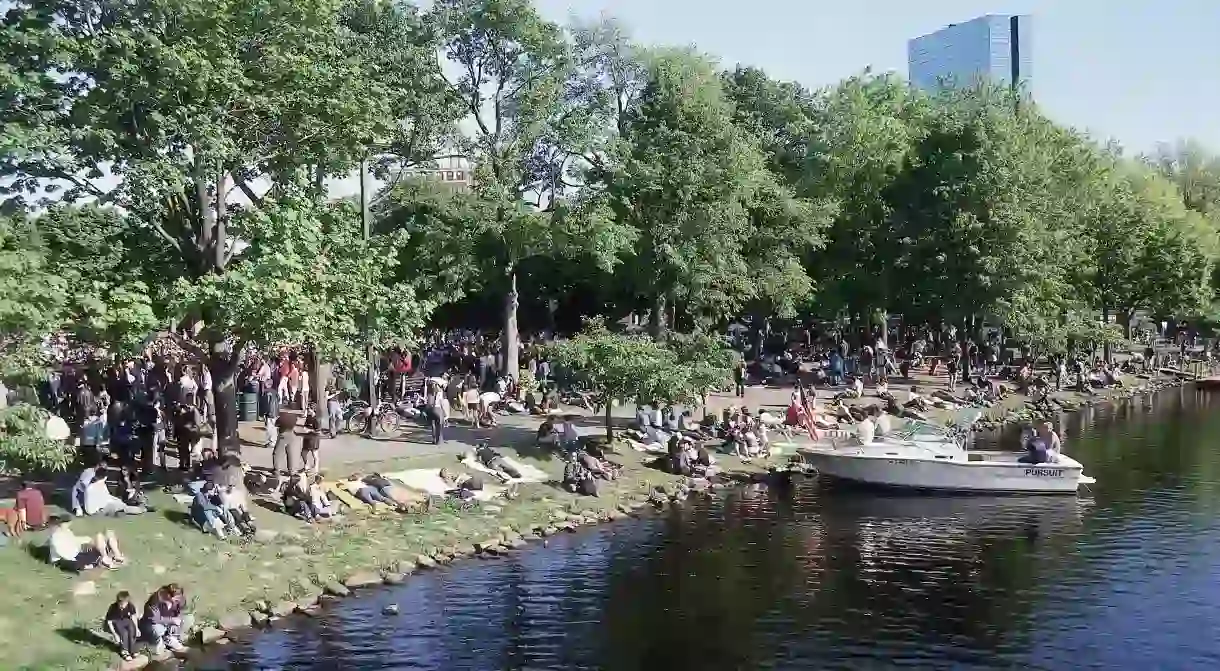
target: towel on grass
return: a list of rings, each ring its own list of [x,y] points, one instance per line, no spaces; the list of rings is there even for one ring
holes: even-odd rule
[[[540,483],[548,481],[550,477],[547,473],[538,468],[528,464],[522,464],[508,457],[502,457],[505,463],[519,472],[522,477],[509,479],[507,482],[513,483],[526,482]],[[485,473],[498,476],[497,472],[472,458],[465,458],[461,463],[469,468]]]
[[[408,488],[424,492],[430,495],[443,496],[455,489],[441,478],[439,469],[412,469],[410,470],[382,474],[388,479],[399,481]],[[483,490],[474,492],[474,499],[481,501],[486,501],[495,497],[504,491],[504,487],[485,483]]]
[[[644,443],[628,438],[628,442],[635,451],[651,454],[661,455],[668,454],[667,448],[663,445],[659,443]]]

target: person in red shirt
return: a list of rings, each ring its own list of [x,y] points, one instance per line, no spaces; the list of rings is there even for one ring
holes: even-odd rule
[[[15,507],[19,530],[14,530],[15,536],[25,529],[40,529],[48,523],[45,502],[42,492],[27,481],[23,481],[21,490],[15,495]]]

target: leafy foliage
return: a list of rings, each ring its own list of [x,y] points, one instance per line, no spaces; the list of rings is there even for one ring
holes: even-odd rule
[[[46,362],[44,338],[56,329],[64,312],[69,283],[48,269],[44,249],[33,226],[26,220],[0,217],[0,378],[27,381],[39,375]]]
[[[28,405],[18,405],[0,411],[0,473],[7,475],[20,475],[38,473],[47,474],[65,472],[72,462],[74,451],[62,441],[54,441],[47,438],[45,428],[49,413],[39,408]]]
[[[682,401],[705,391],[707,387],[696,387],[707,382],[707,368],[700,368],[695,360],[701,352],[697,346],[691,347],[689,360],[684,362],[677,352],[645,336],[613,333],[599,320],[590,320],[582,332],[570,339],[557,342],[549,347],[547,355],[553,363],[573,371],[589,387],[602,395],[607,405],[607,437],[614,438],[609,409],[612,399],[627,400],[635,399],[639,402]]]

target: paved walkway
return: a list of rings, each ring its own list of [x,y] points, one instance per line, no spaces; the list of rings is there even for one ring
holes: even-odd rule
[[[321,456],[322,470],[407,457],[426,457],[451,454],[456,456],[473,449],[478,441],[487,440],[492,447],[517,447],[533,445],[542,417],[523,415],[497,415],[499,426],[492,428],[473,429],[459,414],[445,431],[446,441],[441,445],[432,444],[430,431],[426,425],[404,422],[402,432],[398,436],[372,439],[353,434],[342,434],[334,439],[322,439]],[[251,466],[271,468],[272,451],[264,447],[265,433],[261,422],[242,422],[239,426],[239,435],[243,442],[242,457]],[[747,388],[745,405],[753,409],[764,407],[785,409],[792,389],[755,386]],[[604,433],[604,418],[580,409],[565,407],[564,411],[578,416],[577,424],[582,434],[593,435]],[[718,393],[709,396],[709,406],[715,412],[732,405],[742,405],[741,400],[729,394]],[[613,416],[617,427],[624,427],[634,417],[636,409],[634,403],[614,408]],[[299,450],[299,436],[296,445]]]

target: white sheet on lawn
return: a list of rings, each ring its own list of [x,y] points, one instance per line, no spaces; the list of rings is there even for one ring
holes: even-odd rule
[[[387,479],[400,482],[407,488],[421,491],[430,495],[443,496],[454,488],[441,478],[439,469],[411,469],[403,471],[381,474]],[[475,499],[482,501],[490,500],[502,492],[505,487],[485,483],[484,489],[474,493]]]
[[[508,457],[502,457],[505,463],[510,466],[515,468],[523,477],[510,479],[508,482],[533,482],[537,483],[546,482],[549,478],[548,474],[540,469],[531,465],[526,464],[522,464]],[[474,459],[468,458],[461,462],[469,468],[485,473],[495,475],[497,472],[485,466],[481,463]]]
[[[644,443],[627,438],[627,439],[634,450],[645,453],[652,454],[668,454],[667,448],[663,445],[659,443]]]

